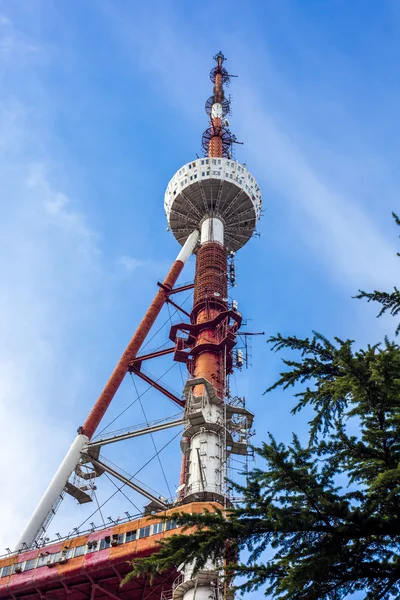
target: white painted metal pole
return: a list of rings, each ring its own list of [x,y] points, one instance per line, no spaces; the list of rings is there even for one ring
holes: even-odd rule
[[[185,243],[179,253],[176,259],[184,263],[185,264],[187,260],[194,250],[198,240],[199,236],[199,231],[196,229],[189,235]]]
[[[88,437],[82,434],[78,434],[53,478],[45,492],[32,516],[14,548],[14,552],[22,549],[24,542],[29,548],[35,539],[43,524],[58,498],[62,492],[68,479],[78,463],[80,458],[82,449],[88,442]]]

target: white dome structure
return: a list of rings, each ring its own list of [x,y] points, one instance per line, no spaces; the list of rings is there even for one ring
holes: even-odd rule
[[[257,221],[261,215],[262,201],[260,189],[255,179],[249,172],[246,167],[236,161],[225,158],[201,158],[186,164],[171,179],[166,190],[164,205],[169,226],[178,242],[183,245],[189,234],[205,220],[210,217],[216,217],[222,220],[224,227],[225,244],[228,251],[237,251],[250,239],[255,230]]]

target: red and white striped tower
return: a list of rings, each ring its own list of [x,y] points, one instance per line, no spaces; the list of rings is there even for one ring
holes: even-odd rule
[[[200,230],[200,243],[197,249],[193,307],[190,317],[190,324],[184,323],[172,327],[170,336],[176,346],[175,359],[185,361],[190,375],[185,387],[185,430],[182,444],[183,456],[179,497],[180,502],[213,501],[225,506],[229,500],[225,486],[228,458],[231,453],[247,454],[247,436],[235,440],[233,422],[240,416],[242,433],[251,428],[253,416],[244,406],[238,407],[230,403],[227,394],[227,377],[233,370],[233,351],[236,341],[236,335],[241,323],[241,315],[228,299],[228,253],[233,254],[246,243],[253,233],[261,210],[261,194],[256,182],[246,168],[231,158],[231,147],[235,139],[227,128],[226,118],[230,107],[224,93],[224,85],[230,78],[223,64],[225,59],[222,53],[215,55],[216,65],[209,74],[214,85],[213,94],[205,106],[210,118],[210,126],[203,135],[204,158],[189,163],[180,169],[169,183],[165,197],[165,206],[170,228],[180,243],[194,226]],[[216,565],[211,566],[193,579],[189,569],[174,592],[174,598],[208,600],[218,584],[218,569]]]
[[[91,599],[143,600],[144,588],[150,586],[145,598],[158,600],[160,585],[170,586],[177,573],[170,573],[160,582],[136,581],[121,590],[119,585],[128,568],[127,561],[137,556],[145,556],[157,551],[160,537],[170,534],[173,522],[168,526],[163,522],[148,525],[147,516],[130,517],[105,528],[95,528],[49,542],[46,537],[47,528],[66,492],[80,503],[90,502],[94,479],[106,473],[151,500],[146,513],[170,515],[179,504],[182,511],[199,512],[212,503],[224,508],[231,503],[226,484],[227,465],[231,454],[247,455],[248,436],[254,417],[246,408],[242,399],[232,399],[227,392],[227,378],[238,361],[234,349],[237,333],[242,321],[236,302],[228,299],[228,280],[232,280],[232,257],[252,236],[261,213],[261,193],[256,181],[245,167],[232,158],[231,149],[236,140],[228,128],[229,100],[225,97],[224,86],[230,79],[224,64],[225,58],[221,52],[215,56],[216,65],[210,72],[214,92],[205,104],[211,126],[203,133],[204,158],[199,158],[181,167],[168,184],[164,204],[169,226],[182,248],[125,351],[48,487],[12,552],[0,561],[0,598],[36,600],[54,600],[81,600],[82,594]],[[176,498],[169,502],[108,463],[100,454],[101,447],[164,429],[183,425],[181,478]],[[92,439],[98,426],[128,372],[142,378],[185,410],[182,418],[165,420],[120,433]],[[176,579],[172,589],[173,600],[210,600],[219,586],[219,565],[211,565],[193,578],[190,567]],[[186,364],[189,374],[182,397],[178,397],[141,370],[142,362],[172,353],[175,360]],[[172,347],[148,354],[138,353],[166,301],[178,309],[190,319],[173,325],[170,332]],[[194,285],[175,287],[178,277],[192,252],[197,253]],[[194,303],[190,315],[172,300],[171,296],[194,286]],[[46,573],[44,566],[52,568]]]

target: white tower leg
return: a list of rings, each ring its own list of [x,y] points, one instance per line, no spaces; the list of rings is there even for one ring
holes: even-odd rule
[[[24,543],[29,547],[35,539],[43,524],[58,498],[62,492],[68,479],[78,463],[81,455],[82,450],[89,440],[84,434],[78,434],[53,478],[41,499],[38,505],[16,545],[14,549],[16,552],[22,548]]]
[[[36,509],[14,548],[16,552],[21,549],[24,543],[29,547],[31,546],[64,488],[68,479],[76,467],[80,459],[82,450],[89,440],[87,436],[83,434],[78,434],[64,459],[45,492]],[[196,246],[199,236],[199,230],[194,230],[188,237],[177,257],[176,261],[181,261],[184,265]]]

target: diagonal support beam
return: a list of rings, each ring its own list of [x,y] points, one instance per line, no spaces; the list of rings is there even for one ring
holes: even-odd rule
[[[136,357],[132,362],[130,366],[130,367],[137,363],[155,358],[156,358],[170,354],[174,352],[175,348],[176,347],[171,347],[166,349],[157,351]],[[168,298],[167,301],[168,303]]]
[[[153,494],[148,490],[144,488],[140,485],[134,482],[133,478],[127,478],[121,473],[102,461],[94,459],[89,456],[88,458],[92,463],[94,467],[98,467],[100,471],[103,470],[135,491],[139,493],[154,503],[162,509],[167,509],[168,505]]]
[[[139,377],[153,387],[162,393],[167,397],[177,404],[181,407],[185,407],[185,401],[179,398],[173,393],[154,380],[146,374],[134,367],[129,369],[133,373]]]
[[[121,597],[114,593],[109,590],[102,585],[98,584],[96,584],[97,588],[102,591],[107,595],[114,600],[121,600]]]
[[[65,582],[61,580],[61,583],[67,594],[67,595],[72,593],[72,590],[64,583]]]
[[[194,283],[190,284],[189,284],[174,288],[170,291],[169,292],[169,296],[174,294],[189,290],[194,288]]]
[[[118,435],[107,437],[88,443],[87,448],[88,449],[105,445],[129,439],[147,434],[153,433],[162,430],[182,425],[186,422],[184,418],[171,421],[167,421],[163,423],[160,423],[137,429],[131,431],[127,431]]]
[[[189,318],[190,318],[190,313],[185,310],[180,306],[173,301],[168,297],[166,301],[167,303],[172,305],[175,308],[184,314]]]

